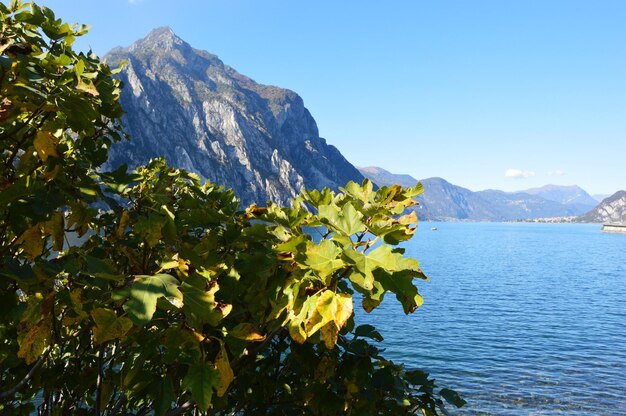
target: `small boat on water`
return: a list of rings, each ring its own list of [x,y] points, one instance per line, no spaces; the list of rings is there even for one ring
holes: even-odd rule
[[[431,231],[436,231],[439,229],[437,227],[433,227],[432,226]]]

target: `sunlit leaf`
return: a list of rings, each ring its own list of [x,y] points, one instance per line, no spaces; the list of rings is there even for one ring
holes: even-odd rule
[[[239,339],[258,342],[265,340],[265,336],[260,334],[254,325],[247,323],[240,323],[234,328],[228,332],[229,335]]]
[[[128,314],[131,320],[138,326],[142,326],[149,322],[156,310],[157,302],[158,298],[164,297],[174,304],[182,305],[183,294],[178,288],[179,281],[174,277],[166,274],[158,274],[153,276],[143,275],[136,276],[128,291],[129,300],[124,305],[124,309]]]
[[[50,132],[44,131],[39,131],[36,136],[33,143],[36,151],[41,160],[45,162],[49,157],[59,157],[56,146],[56,141],[54,137]]]

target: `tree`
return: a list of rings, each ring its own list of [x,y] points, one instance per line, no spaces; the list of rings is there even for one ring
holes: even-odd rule
[[[425,278],[416,260],[405,256],[398,244],[413,237],[416,215],[402,215],[422,189],[393,186],[374,190],[371,182],[349,183],[340,191],[305,191],[288,207],[253,205],[242,211],[232,191],[201,180],[158,159],[129,173],[124,166],[113,172],[99,172],[111,143],[121,139],[119,85],[110,69],[92,54],[75,54],[71,42],[87,30],[58,21],[49,9],[14,1],[8,7],[0,3],[0,79],[1,83],[0,128],[2,175],[0,179],[0,364],[0,410],[4,414],[134,414],[176,415],[192,411],[211,414],[435,414],[444,407],[441,396],[457,406],[464,403],[451,389],[437,391],[426,373],[386,361],[374,343],[383,339],[373,326],[355,326],[353,294],[359,292],[363,308],[370,313],[391,291],[409,314],[423,302],[412,279]]]

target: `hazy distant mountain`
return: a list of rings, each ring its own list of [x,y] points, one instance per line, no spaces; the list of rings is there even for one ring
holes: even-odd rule
[[[593,194],[592,197],[593,198],[598,202],[602,202],[602,201],[612,195],[608,194]]]
[[[626,223],[626,191],[622,190],[603,200],[600,204],[584,215],[581,216],[577,219],[581,222],[593,222],[598,223],[611,222]]]
[[[419,181],[409,175],[405,174],[394,174],[386,170],[379,167],[369,166],[371,167],[356,167],[363,175],[371,180],[379,186],[389,186],[395,184],[397,184],[403,187],[413,187]]]
[[[425,191],[418,199],[421,205],[416,210],[420,219],[441,220],[506,221],[561,216],[570,216],[579,214],[577,206],[570,206],[535,195],[522,192],[510,193],[494,190],[488,190],[476,192],[452,184],[441,178],[430,178],[419,181],[424,185]],[[378,167],[359,168],[362,174],[381,186],[395,183],[405,186],[413,186],[417,180],[409,175],[396,175]]]
[[[425,190],[423,194],[417,198],[421,205],[416,210],[419,219],[448,220],[488,218],[492,215],[485,210],[483,201],[475,197],[472,191],[449,183],[441,178],[428,178],[420,181],[423,185]],[[365,167],[359,169],[362,174],[380,186],[400,185],[404,187],[414,186],[419,181],[408,174],[394,174],[379,167]]]
[[[491,208],[496,214],[493,220],[515,220],[550,217],[570,216],[579,214],[578,208],[552,201],[537,195],[533,195],[523,192],[515,192],[511,193],[498,190],[484,190],[476,193],[486,200]]]
[[[336,149],[319,136],[317,124],[295,91],[259,84],[225,64],[214,55],[191,47],[168,28],[159,28],[129,47],[113,49],[106,57],[109,64],[128,61],[120,76],[125,86],[122,91],[121,103],[126,112],[122,122],[133,140],[113,145],[109,167],[127,163],[132,166],[146,162],[149,158],[164,155],[170,164],[193,171],[214,182],[232,187],[244,203],[272,201],[286,203],[303,188],[340,187],[350,180],[362,181],[363,177]]]
[[[542,187],[529,189],[521,192],[533,195],[537,195],[545,199],[563,204],[573,208],[576,215],[584,213],[597,205],[598,201],[577,185],[568,186],[552,185],[546,185]]]

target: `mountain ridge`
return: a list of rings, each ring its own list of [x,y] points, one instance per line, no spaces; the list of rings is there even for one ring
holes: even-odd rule
[[[215,55],[192,47],[167,27],[160,27],[126,48],[117,47],[104,56],[110,65],[127,62],[119,76],[125,85],[120,100],[126,112],[123,118],[123,126],[133,139],[112,146],[108,167],[113,168],[125,163],[132,167],[158,156],[165,156],[170,164],[197,173],[203,178],[233,188],[244,204],[269,201],[288,204],[303,188],[339,187],[351,180],[362,181],[363,177],[336,148],[321,138],[315,121],[299,95],[290,90],[258,83],[225,64]]]
[[[597,206],[585,214],[578,217],[577,222],[586,222],[605,223],[609,222],[614,223],[626,223],[626,190],[620,190],[605,199]]]
[[[420,219],[439,220],[496,221],[512,221],[551,217],[573,217],[589,211],[590,207],[583,204],[565,204],[542,196],[537,193],[556,190],[561,192],[568,191],[588,195],[581,187],[562,187],[554,185],[538,188],[536,194],[529,193],[524,191],[508,192],[492,189],[479,191],[473,191],[453,184],[441,178],[427,178],[419,181],[423,184],[425,191],[418,199],[420,206],[416,211]],[[365,168],[359,168],[362,174],[381,186],[386,186],[396,183],[405,186],[414,185],[418,180],[409,175],[400,175],[394,174],[382,168],[369,166]]]

